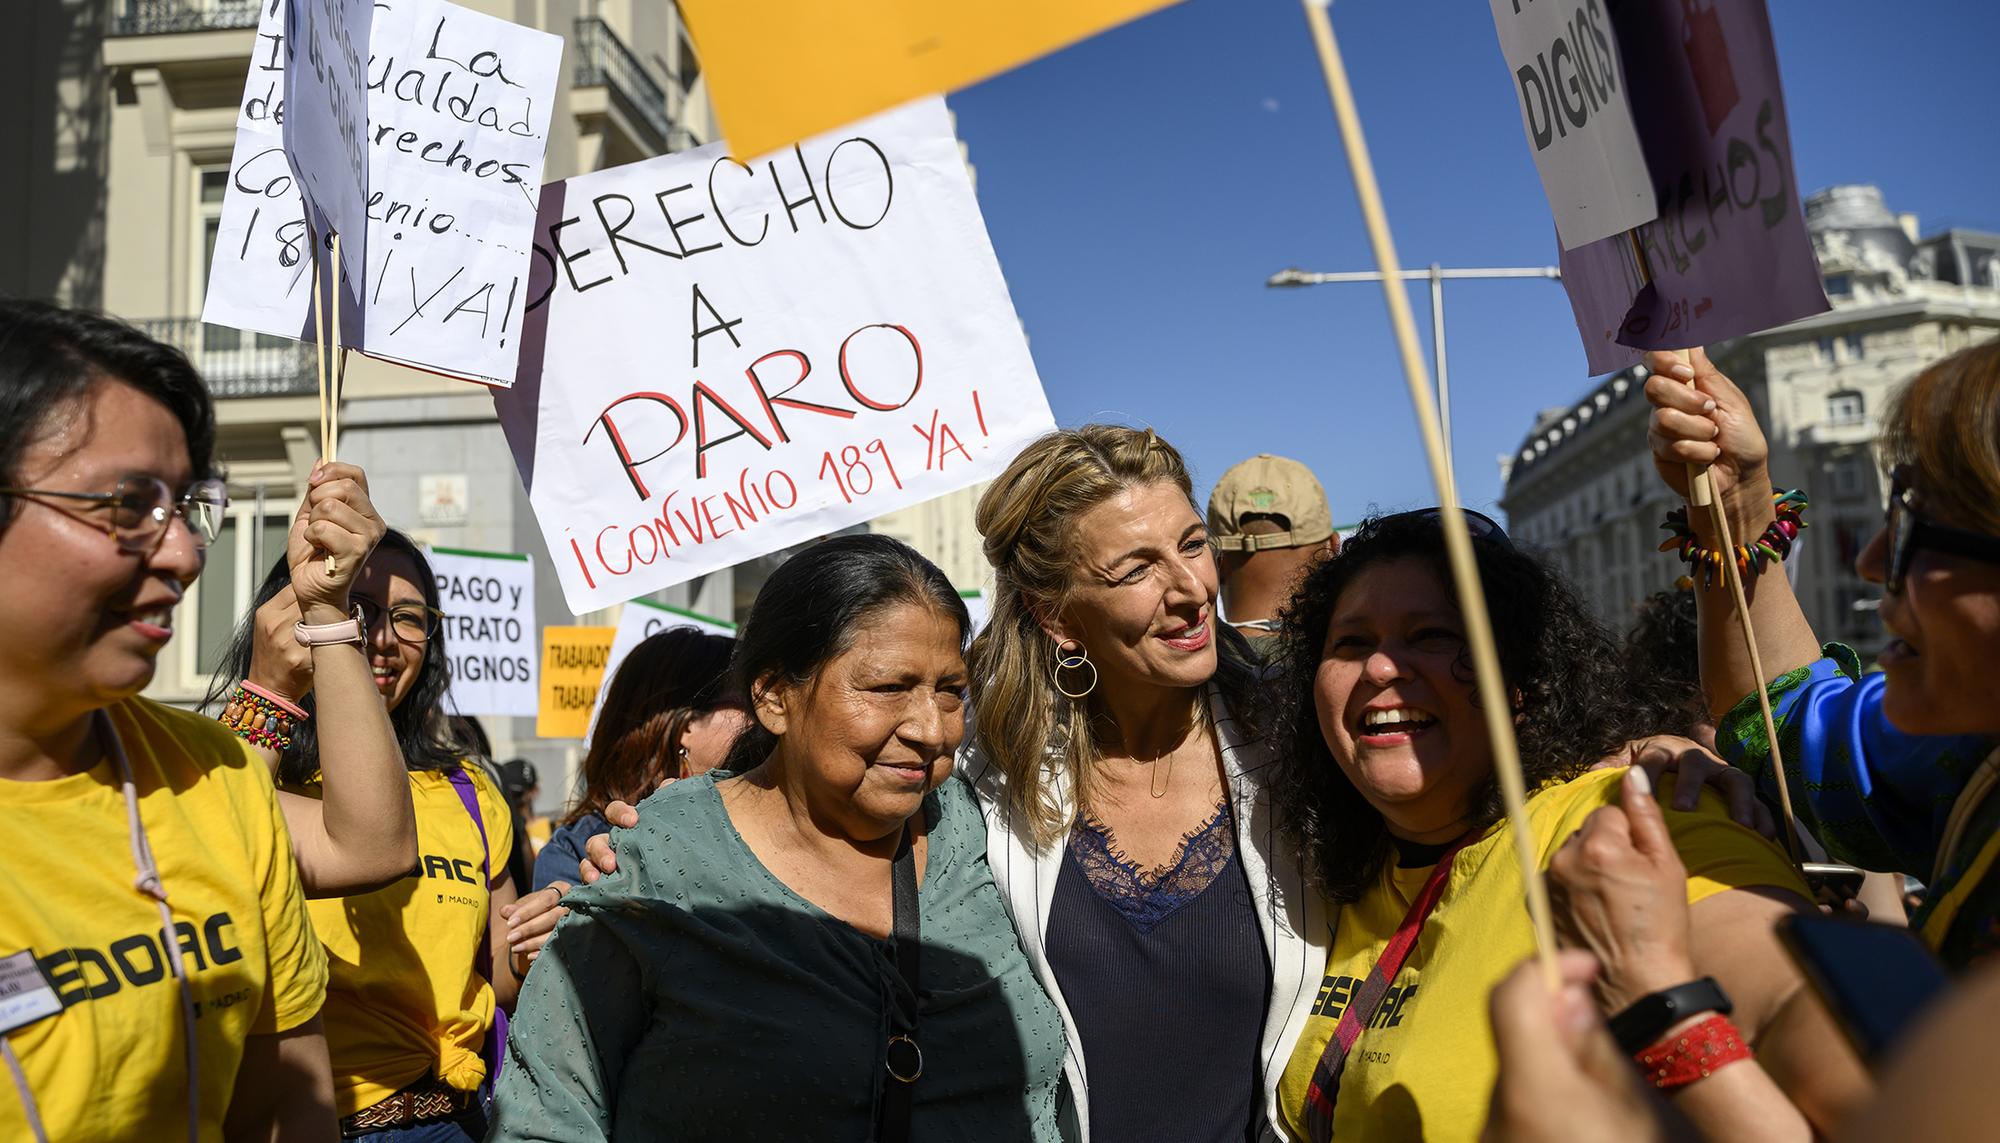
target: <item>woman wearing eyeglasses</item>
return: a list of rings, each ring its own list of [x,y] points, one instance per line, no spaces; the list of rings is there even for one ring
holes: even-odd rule
[[[183,355],[112,319],[19,300],[0,300],[0,606],[0,944],[0,1139],[217,1139],[224,1135],[332,1140],[335,1121],[320,1014],[328,968],[311,926],[288,831],[267,772],[236,736],[213,720],[139,698],[174,631],[175,606],[199,574],[226,500],[214,476],[214,411],[200,378]],[[379,533],[359,472],[334,466],[317,471],[292,529],[294,543],[319,549],[287,572],[305,622],[330,625],[346,614],[353,577]],[[308,652],[354,749],[370,745],[368,664],[356,643],[327,640]],[[381,747],[393,751],[385,719],[376,715]]]
[[[1855,653],[1837,644],[1819,645],[1781,569],[1744,577],[1767,680],[1752,672],[1729,600],[1719,587],[1697,593],[1704,688],[1719,721],[1718,744],[1724,755],[1768,779],[1769,763],[1753,689],[1768,684],[1795,812],[1834,856],[1867,869],[1905,871],[1924,878],[1930,897],[1911,923],[1948,964],[1961,968],[2000,948],[2000,759],[2000,688],[1995,687],[1994,649],[2000,646],[2000,343],[1986,342],[1929,366],[1894,399],[1882,422],[1881,451],[1892,472],[1887,523],[1859,555],[1856,571],[1886,588],[1878,614],[1890,639],[1880,655],[1881,674],[1863,674]],[[1738,540],[1763,535],[1775,520],[1767,444],[1743,393],[1697,349],[1691,369],[1657,353],[1648,357],[1652,448],[1663,479],[1684,495],[1687,463],[1708,464]],[[1691,521],[1696,545],[1717,549],[1705,511]]]
[[[1484,709],[1499,702],[1512,711],[1528,792],[1529,843],[1550,879],[1562,931],[1604,962],[1595,993],[1620,1042],[1710,1139],[1806,1140],[1865,1090],[1865,1078],[1777,945],[1772,923],[1787,912],[1812,910],[1805,886],[1778,847],[1728,819],[1721,796],[1707,795],[1692,813],[1656,807],[1644,769],[1591,769],[1623,744],[1670,725],[1672,714],[1624,687],[1615,643],[1562,579],[1482,516],[1469,520],[1507,692],[1494,696],[1477,688],[1436,511],[1369,519],[1305,579],[1284,615],[1273,789],[1279,816],[1330,903],[1332,941],[1308,1019],[1277,1086],[1291,1139],[1478,1139],[1498,1066],[1488,1019],[1488,995],[1510,968],[1535,951],[1514,833],[1502,811]]]
[[[511,814],[496,781],[450,736],[443,702],[450,678],[436,580],[422,552],[404,534],[390,529],[357,573],[350,597],[364,631],[377,718],[386,713],[400,747],[416,823],[418,859],[385,888],[310,902],[311,919],[332,960],[325,1023],[343,1137],[380,1138],[480,1139],[486,1129],[481,1091],[487,1086],[519,982],[506,948],[501,911],[516,895],[505,861],[513,846]],[[323,753],[346,728],[322,708],[320,671],[285,632],[297,603],[282,567],[273,569],[256,592],[257,609],[234,636],[221,678],[244,680],[243,693],[278,696],[307,715],[275,758],[281,788],[305,798],[321,797],[327,787]]]

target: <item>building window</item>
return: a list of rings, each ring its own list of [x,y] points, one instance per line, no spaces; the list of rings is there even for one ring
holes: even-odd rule
[[[1863,483],[1861,464],[1856,457],[1848,456],[1835,461],[1832,466],[1832,483],[1835,496],[1844,499],[1851,499],[1861,496]]]
[[[235,626],[250,613],[257,585],[285,551],[291,517],[284,501],[267,497],[260,527],[254,495],[230,506],[218,535],[209,547],[202,576],[190,590],[188,605],[192,606],[194,622],[193,667],[195,676],[206,677],[221,669]]]
[[[1858,424],[1865,420],[1865,400],[1860,392],[1852,390],[1841,390],[1828,395],[1826,407],[1828,421],[1835,425]]]
[[[1841,340],[1846,354],[1846,360],[1854,361],[1862,359],[1864,355],[1864,339],[1859,333],[1843,335]]]
[[[1852,277],[1848,274],[1842,273],[1827,276],[1824,280],[1824,287],[1826,294],[1830,297],[1847,297],[1852,295]]]

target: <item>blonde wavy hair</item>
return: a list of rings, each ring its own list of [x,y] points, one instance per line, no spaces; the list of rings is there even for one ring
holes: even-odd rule
[[[1041,625],[1041,616],[1059,616],[1067,606],[1080,553],[1079,518],[1123,490],[1162,482],[1172,484],[1193,504],[1192,480],[1180,452],[1150,430],[1095,424],[1049,433],[1027,446],[981,496],[975,518],[986,558],[995,571],[997,589],[987,627],[974,642],[969,655],[974,722],[979,746],[1006,777],[1005,807],[1037,848],[1045,847],[1067,832],[1074,816],[1059,804],[1047,779],[1052,755],[1070,780],[1073,806],[1088,806],[1100,753],[1090,728],[1090,700],[1069,700],[1055,686],[1055,645]],[[1255,678],[1244,651],[1227,638],[1218,640],[1229,681]],[[1208,721],[1208,705],[1196,699],[1197,719]],[[1216,622],[1217,633],[1231,630]]]

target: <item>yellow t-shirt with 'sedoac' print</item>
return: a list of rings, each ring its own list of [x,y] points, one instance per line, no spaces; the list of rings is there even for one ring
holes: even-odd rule
[[[1404,965],[1347,1058],[1335,1105],[1334,1138],[1349,1140],[1425,1140],[1434,1143],[1475,1140],[1483,1128],[1498,1067],[1487,1002],[1492,988],[1535,950],[1515,844],[1503,821],[1457,854],[1443,894]],[[1401,869],[1391,866],[1361,899],[1340,909],[1328,966],[1307,1024],[1280,1081],[1279,1096],[1284,1124],[1295,1139],[1305,1140],[1305,1103],[1312,1075],[1347,1003],[1374,966],[1434,867]],[[1785,888],[1811,899],[1781,848],[1728,820],[1722,799],[1706,791],[1696,812],[1663,814],[1688,873],[1690,904],[1725,890],[1757,886]],[[1543,788],[1529,801],[1528,814],[1542,868],[1594,810],[1618,802],[1624,769],[1606,769]]]
[[[311,920],[326,948],[332,971],[324,1022],[332,1064],[337,1112],[343,1117],[373,1105],[430,1074],[465,1092],[477,1089],[487,1072],[480,1052],[497,1004],[490,984],[474,965],[488,932],[489,880],[483,872],[491,845],[493,882],[503,875],[513,843],[511,816],[496,787],[476,763],[464,766],[476,786],[486,842],[446,773],[414,772],[409,775],[420,855],[415,869],[396,883],[368,894],[310,901]],[[313,797],[319,790],[307,786],[297,792]]]
[[[0,958],[29,952],[63,1010],[7,1032],[48,1135],[53,1140],[165,1140],[185,1138],[188,1118],[183,1009],[165,947],[158,904],[138,891],[125,802],[115,764],[108,757],[85,773],[39,782],[0,782]],[[197,1015],[199,1136],[218,1140],[248,1036],[290,1030],[319,1013],[327,980],[326,958],[313,934],[290,843],[268,768],[228,730],[206,717],[133,698],[107,711],[130,764],[145,832],[169,900]],[[30,1138],[25,1109],[12,1080],[0,1074],[0,1140]]]

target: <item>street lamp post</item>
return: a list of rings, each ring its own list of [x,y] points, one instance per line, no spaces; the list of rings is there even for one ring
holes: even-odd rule
[[[1441,434],[1449,456],[1451,446],[1451,422],[1443,302],[1443,282],[1447,279],[1537,279],[1560,281],[1560,267],[1444,268],[1434,262],[1426,269],[1405,269],[1393,272],[1396,279],[1403,281],[1428,280],[1430,291],[1435,385]],[[1288,267],[1271,276],[1265,284],[1270,288],[1285,288],[1337,283],[1367,282],[1381,283],[1386,275],[1379,271],[1341,272],[1310,272]]]

